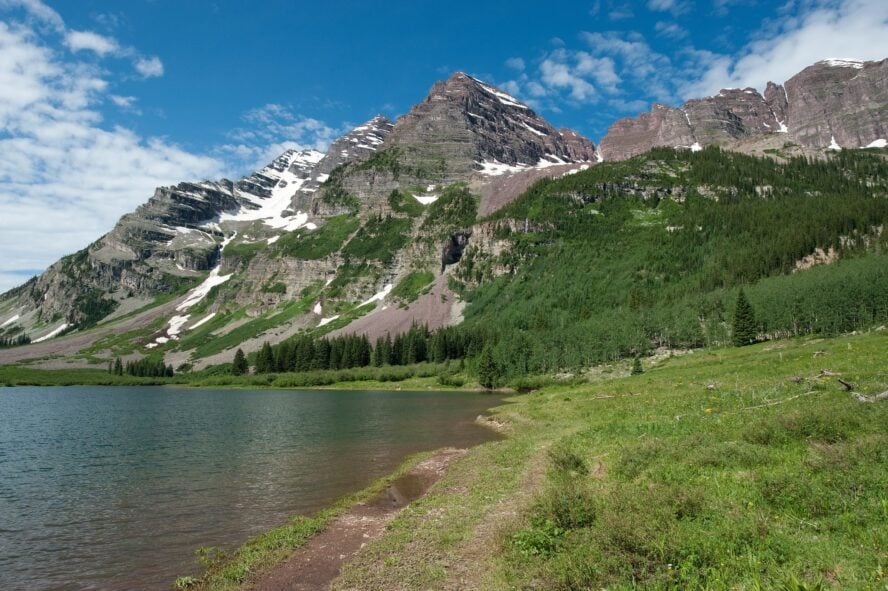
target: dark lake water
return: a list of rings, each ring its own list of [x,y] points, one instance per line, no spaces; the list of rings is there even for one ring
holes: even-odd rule
[[[0,586],[1,590],[169,589],[175,576],[194,572],[194,550],[201,546],[234,547],[250,536],[285,522],[290,515],[314,512],[392,470],[410,453],[448,446],[467,447],[493,438],[489,431],[472,423],[476,416],[500,401],[495,397],[467,393],[316,391],[222,391],[168,388],[67,388],[0,388]]]

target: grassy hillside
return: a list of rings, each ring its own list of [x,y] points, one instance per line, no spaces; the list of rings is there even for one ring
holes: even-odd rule
[[[888,400],[867,405],[852,398],[836,380],[845,379],[864,395],[888,390],[888,372],[885,364],[888,336],[884,331],[863,336],[782,341],[738,349],[708,350],[647,365],[644,374],[628,377],[628,364],[610,365],[588,379],[517,397],[493,417],[505,426],[510,438],[472,449],[425,498],[406,508],[381,539],[370,544],[334,585],[334,589],[560,589],[885,589],[888,558],[888,434]]]

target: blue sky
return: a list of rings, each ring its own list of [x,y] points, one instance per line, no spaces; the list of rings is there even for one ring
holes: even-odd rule
[[[653,100],[673,104],[729,86],[763,86],[769,79],[781,82],[808,64],[827,57],[888,58],[888,3],[883,0],[790,0],[784,4],[755,0],[676,0],[556,2],[400,1],[381,2],[187,1],[148,0],[0,0],[0,292],[20,282],[23,277],[86,245],[111,228],[118,217],[148,199],[156,186],[181,180],[239,174],[271,159],[286,147],[325,147],[331,139],[380,112],[394,118],[424,97],[431,84],[459,69],[498,85],[527,102],[555,125],[572,127],[597,142],[615,119],[647,110]]]

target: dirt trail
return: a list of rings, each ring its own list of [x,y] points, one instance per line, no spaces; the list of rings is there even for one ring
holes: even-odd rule
[[[464,454],[467,450],[444,450],[421,462],[404,475],[397,479],[378,497],[369,503],[357,505],[331,522],[323,532],[313,538],[303,547],[299,549],[284,563],[258,579],[250,588],[254,591],[317,591],[329,589],[331,583],[338,575],[342,567],[369,541],[382,535],[387,524],[409,503],[423,496],[442,476],[449,463]]]

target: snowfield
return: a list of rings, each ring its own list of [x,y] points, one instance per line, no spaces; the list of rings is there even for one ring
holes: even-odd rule
[[[270,197],[264,197],[236,188],[235,194],[256,207],[241,207],[236,213],[222,213],[219,222],[241,222],[261,220],[269,227],[287,232],[295,230],[306,224],[309,214],[301,212],[287,215],[293,196],[307,181],[289,170],[293,164],[312,165],[316,164],[324,157],[323,153],[311,150],[303,152],[290,154],[285,160],[283,173],[271,165],[256,173],[275,182]]]

